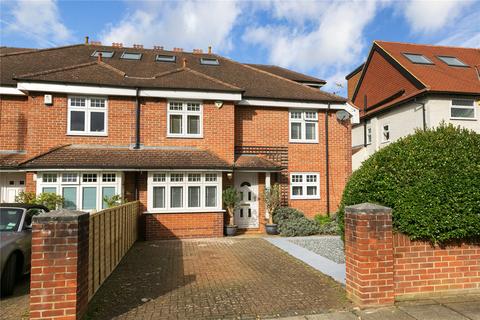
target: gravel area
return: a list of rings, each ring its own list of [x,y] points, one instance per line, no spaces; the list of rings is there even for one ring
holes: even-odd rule
[[[345,258],[343,244],[342,239],[338,236],[316,236],[312,237],[300,237],[287,239],[294,244],[302,247],[335,262],[339,264],[345,264]]]

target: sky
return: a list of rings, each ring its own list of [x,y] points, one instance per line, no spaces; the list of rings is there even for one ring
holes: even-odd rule
[[[241,62],[269,64],[277,65],[324,79],[328,82],[324,90],[345,95],[346,82],[345,76],[365,60],[374,40],[378,40],[472,47],[480,48],[480,0],[435,1],[405,0],[334,1],[280,0],[247,1],[243,0],[205,1],[152,1],[130,0],[117,1],[31,0],[0,0],[0,45],[33,48],[43,48],[81,43],[87,35],[93,40],[108,44],[119,42],[126,46],[142,43],[146,49],[158,44],[168,49],[176,47],[189,51],[198,48],[205,50],[211,45],[214,52]]]

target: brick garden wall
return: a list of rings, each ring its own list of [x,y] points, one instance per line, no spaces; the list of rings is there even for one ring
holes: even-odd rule
[[[424,296],[449,293],[480,292],[480,242],[451,244],[444,247],[421,241],[412,241],[405,235],[393,232],[391,209],[385,207],[369,204],[362,204],[354,206],[347,207],[345,211],[345,244],[346,266],[346,284],[347,296],[361,307],[392,305],[394,301],[419,296]]]
[[[222,237],[224,222],[223,212],[217,212],[213,213],[171,213],[149,214],[145,214],[146,234],[146,240],[169,239],[197,238],[206,237]]]

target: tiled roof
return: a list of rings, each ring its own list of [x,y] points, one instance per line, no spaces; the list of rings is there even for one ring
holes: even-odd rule
[[[225,90],[237,92],[242,91],[245,98],[294,100],[294,101],[345,102],[344,98],[312,88],[278,75],[213,54],[169,51],[152,49],[122,48],[109,46],[89,45],[76,45],[19,53],[1,54],[2,64],[2,71],[0,75],[0,82],[4,85],[16,86],[16,79],[51,82],[56,83],[70,83],[92,85],[112,85],[147,88],[170,88],[207,91]],[[96,50],[116,51],[112,58],[103,58],[101,63],[97,63],[97,58],[90,55]],[[121,54],[125,51],[142,53],[142,60],[130,60],[120,59]],[[159,62],[154,60],[157,54],[172,55],[176,57],[175,62]],[[200,58],[215,58],[219,59],[219,65],[204,65],[200,63]],[[157,76],[170,72],[174,72],[167,77]],[[175,72],[183,67],[186,60],[186,70]]]
[[[26,159],[26,155],[23,153],[0,153],[0,169],[4,169],[13,168]]]
[[[227,170],[232,168],[232,166],[209,151],[192,148],[158,148],[133,150],[126,147],[71,145],[54,149],[35,157],[20,164],[20,167],[28,169],[60,169],[64,168],[81,169],[153,169],[208,169]]]
[[[277,66],[273,65],[257,64],[248,64],[248,65],[279,76],[289,79],[293,81],[304,83],[313,83],[322,85],[326,84],[326,81],[312,76],[307,75],[291,70]]]
[[[27,48],[12,47],[0,46],[0,55],[5,54],[9,54],[22,52],[33,51],[37,49]]]
[[[240,155],[236,158],[234,168],[237,169],[242,169],[259,170],[274,171],[278,171],[282,169],[281,165],[275,162],[260,156],[254,155]]]

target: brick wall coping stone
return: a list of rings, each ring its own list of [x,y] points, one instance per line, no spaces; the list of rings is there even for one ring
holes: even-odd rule
[[[59,221],[57,222],[76,221],[90,217],[88,212],[79,211],[64,209],[59,209],[61,210],[56,210],[48,212],[45,212],[33,217],[33,221],[38,223],[43,222],[52,222]]]
[[[392,209],[391,208],[375,204],[369,203],[362,203],[360,204],[348,206],[345,209],[345,211],[354,214],[366,214],[379,213],[386,214],[391,213]]]
[[[186,211],[176,212],[143,212],[144,215],[156,215],[175,214],[222,214],[226,212],[226,210],[212,210],[210,211],[206,210],[208,211],[184,212]]]

